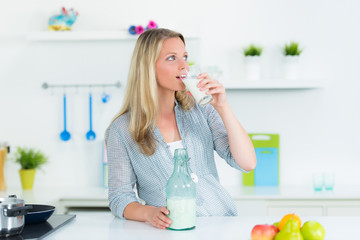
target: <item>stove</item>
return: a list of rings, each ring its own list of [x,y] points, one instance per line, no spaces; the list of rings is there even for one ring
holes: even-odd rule
[[[39,240],[44,238],[61,227],[68,223],[76,217],[76,215],[69,215],[53,214],[48,220],[42,223],[25,225],[23,230],[21,234],[5,238],[7,240]]]

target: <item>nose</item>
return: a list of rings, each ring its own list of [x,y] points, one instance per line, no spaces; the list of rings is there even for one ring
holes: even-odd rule
[[[181,70],[188,69],[189,68],[189,64],[188,64],[187,60],[181,60],[179,64],[179,69]]]

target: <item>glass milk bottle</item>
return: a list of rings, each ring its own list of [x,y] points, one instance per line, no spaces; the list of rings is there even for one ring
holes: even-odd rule
[[[195,184],[192,180],[188,171],[187,163],[188,159],[187,151],[182,148],[175,150],[174,159],[174,169],[172,174],[167,183],[166,190],[167,208],[170,212],[168,216],[172,222],[168,229],[175,230],[189,230],[195,228],[196,216],[196,191]]]

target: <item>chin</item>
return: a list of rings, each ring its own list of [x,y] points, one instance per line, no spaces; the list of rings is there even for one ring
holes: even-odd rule
[[[175,91],[186,91],[186,88],[177,88],[179,89],[175,89]]]
[[[185,88],[184,84],[179,85],[181,86],[176,86],[174,89],[174,91],[185,91],[186,90],[186,86]]]

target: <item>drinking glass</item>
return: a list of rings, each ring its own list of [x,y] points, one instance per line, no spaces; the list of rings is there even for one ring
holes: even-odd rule
[[[321,173],[314,173],[313,176],[313,186],[315,191],[322,191],[323,187],[323,174]]]
[[[210,103],[213,99],[211,95],[207,95],[206,92],[208,91],[200,91],[200,88],[197,87],[197,84],[203,79],[198,79],[197,77],[202,73],[200,67],[196,65],[193,65],[189,67],[189,71],[185,70],[184,69],[185,74],[181,76],[182,80],[185,85],[187,90],[190,91],[190,92],[198,104],[203,105]]]
[[[325,190],[331,190],[329,191],[333,190],[334,186],[335,178],[335,174],[333,173],[327,172],[325,173],[324,174],[324,184]]]

